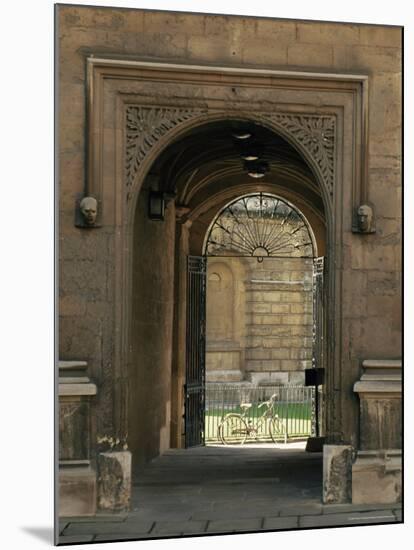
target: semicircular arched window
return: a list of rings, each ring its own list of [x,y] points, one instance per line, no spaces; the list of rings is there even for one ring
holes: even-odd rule
[[[214,219],[207,233],[204,245],[204,254],[211,256],[245,256],[256,257],[260,262],[265,257],[303,257],[310,258],[315,256],[314,241],[309,227],[302,214],[290,204],[276,196],[264,193],[257,193],[241,197],[227,205]]]

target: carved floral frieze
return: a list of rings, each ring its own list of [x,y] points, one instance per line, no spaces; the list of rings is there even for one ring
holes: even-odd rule
[[[127,127],[126,142],[126,182],[128,187],[132,185],[135,176],[139,166],[153,145],[169,131],[184,122],[201,115],[203,111],[198,109],[176,108],[165,107],[157,108],[138,106],[128,106],[126,112],[126,123]]]
[[[317,164],[323,177],[331,196],[333,194],[335,161],[335,117],[323,115],[297,115],[277,113],[265,116],[277,125],[282,127],[285,131],[307,151]]]
[[[149,151],[157,141],[170,131],[182,123],[206,114],[208,110],[174,107],[152,107],[129,105],[126,111],[126,183],[128,187],[132,186],[136,174],[140,165]],[[335,173],[335,117],[330,115],[320,115],[277,113],[265,113],[257,115],[253,116],[257,121],[270,122],[275,126],[279,127],[284,135],[288,135],[293,143],[297,143],[301,149],[305,149],[318,167],[331,197],[333,192]]]

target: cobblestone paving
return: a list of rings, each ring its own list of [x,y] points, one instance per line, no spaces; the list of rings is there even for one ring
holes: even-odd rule
[[[91,518],[61,518],[59,544],[82,542],[196,536],[202,534],[266,531],[329,526],[359,525],[401,522],[401,507],[394,505],[321,505],[322,472],[322,455],[318,453],[305,453],[302,444],[289,444],[285,446],[262,445],[239,447],[229,447],[213,446],[188,450],[171,450],[145,467],[136,478],[134,482],[131,512],[117,515],[98,515]]]

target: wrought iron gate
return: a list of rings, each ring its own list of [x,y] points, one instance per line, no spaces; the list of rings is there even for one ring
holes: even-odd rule
[[[204,424],[205,388],[205,336],[206,314],[206,257],[189,256],[187,267],[187,323],[186,356],[185,409],[185,447],[191,447],[204,444]]]
[[[323,374],[325,366],[325,321],[324,294],[324,270],[325,266],[324,257],[319,257],[313,259],[313,332],[312,367],[317,370],[315,378],[315,400],[312,417],[313,433],[317,436],[321,435],[322,415],[323,408],[322,397],[323,393],[319,393],[318,386],[323,383]]]

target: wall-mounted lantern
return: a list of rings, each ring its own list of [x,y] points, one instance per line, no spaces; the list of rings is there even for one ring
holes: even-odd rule
[[[165,206],[165,200],[163,192],[155,191],[150,191],[149,195],[148,214],[149,218],[153,220],[164,220]]]

